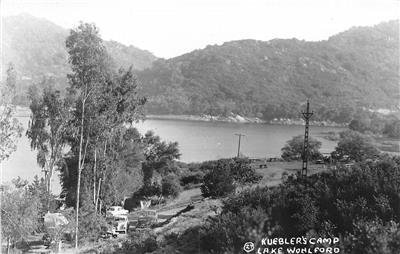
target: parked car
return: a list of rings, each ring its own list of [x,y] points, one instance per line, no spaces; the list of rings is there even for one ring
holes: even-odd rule
[[[120,234],[126,234],[128,229],[128,220],[127,215],[116,215],[116,216],[109,218],[108,219],[109,225],[110,227],[106,234],[108,234],[114,237],[117,237],[119,233]]]
[[[109,217],[114,217],[120,215],[126,215],[128,214],[128,210],[123,209],[123,207],[119,206],[111,206],[109,210],[106,211],[106,216]]]

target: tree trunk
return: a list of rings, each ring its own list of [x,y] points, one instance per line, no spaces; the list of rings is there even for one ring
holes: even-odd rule
[[[100,194],[101,182],[102,178],[100,177],[98,181],[98,186],[96,198],[95,205],[95,210],[97,213],[97,208],[99,201]],[[100,212],[101,214],[101,209]]]
[[[10,238],[8,238],[7,241],[7,248],[6,251],[7,249],[7,254],[11,253],[10,252]]]
[[[62,247],[62,241],[63,240],[59,239],[58,244],[58,253],[61,253]]]
[[[101,182],[105,177],[105,173],[107,166],[105,162],[104,167],[106,168],[103,170],[102,175],[104,177],[100,177],[99,179],[97,193],[95,205],[95,209],[97,212],[97,207],[99,203],[100,194],[101,186]],[[105,140],[104,145],[103,157],[105,158],[106,156],[107,140]],[[98,210],[101,215],[101,208]]]
[[[97,164],[96,166],[97,160],[97,149],[95,149],[94,157],[94,161],[93,176],[93,200],[95,207],[95,212],[96,210],[96,168]]]
[[[47,176],[48,176],[47,183],[47,209],[49,213],[50,211],[50,205],[51,199],[50,201],[51,193],[51,181],[53,170],[53,168],[54,162],[51,160],[48,171]]]
[[[83,138],[84,126],[85,106],[85,98],[82,102],[81,124],[80,143],[79,148],[78,169],[77,191],[76,202],[76,217],[75,224],[76,222],[75,235],[75,248],[78,249],[78,241],[79,221],[79,207],[80,187],[81,175],[83,164]]]

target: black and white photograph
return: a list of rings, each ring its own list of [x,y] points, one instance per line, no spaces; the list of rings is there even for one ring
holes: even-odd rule
[[[0,0],[0,254],[43,253],[96,254],[400,254],[400,0]]]

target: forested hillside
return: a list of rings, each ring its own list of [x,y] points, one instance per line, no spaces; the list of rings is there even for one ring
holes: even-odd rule
[[[149,96],[148,110],[153,113],[186,114],[200,114],[204,113],[213,115],[234,113],[249,116],[257,116],[268,120],[278,117],[299,117],[300,105],[309,97],[312,101],[312,107],[317,111],[316,118],[343,122],[349,121],[357,108],[387,108],[394,109],[398,106],[399,90],[399,24],[397,20],[370,27],[357,27],[334,36],[325,41],[315,42],[308,42],[295,39],[287,40],[278,39],[269,41],[244,40],[228,42],[218,46],[210,46],[172,59],[156,61],[151,69],[147,69],[139,73],[139,77],[143,84],[145,93]]]
[[[312,42],[302,41],[295,39],[276,39],[269,41],[245,40],[227,42],[221,45],[214,45],[170,59],[158,59],[147,51],[142,50],[113,41],[106,41],[105,45],[116,67],[133,65],[142,87],[142,92],[149,98],[146,109],[149,114],[196,114],[223,115],[238,114],[244,116],[254,116],[268,120],[276,118],[298,118],[301,105],[310,97],[312,107],[316,112],[314,120],[331,120],[337,122],[349,122],[360,109],[399,109],[399,21],[390,21],[370,27],[356,27],[333,36],[326,41]],[[26,104],[26,92],[29,85],[40,82],[44,76],[53,77],[53,84],[62,91],[66,86],[66,74],[70,72],[65,49],[65,39],[69,31],[46,20],[25,15],[4,18],[2,70],[10,62],[14,62],[19,80],[17,85],[20,104]]]
[[[65,45],[65,40],[69,33],[68,29],[65,29],[47,20],[34,17],[27,14],[3,18],[2,47],[3,55],[1,62],[4,73],[9,63],[12,62],[17,72],[19,81],[17,84],[18,92],[18,100],[20,104],[26,104],[26,94],[27,88],[30,84],[40,82],[45,77],[52,77],[55,85],[58,89],[63,90],[66,86],[66,74],[70,72]],[[117,68],[121,66],[126,68],[132,65],[134,69],[139,70],[149,67],[153,61],[157,59],[154,55],[147,51],[139,49],[133,46],[126,46],[120,43],[113,41],[105,41],[104,43],[114,63]]]

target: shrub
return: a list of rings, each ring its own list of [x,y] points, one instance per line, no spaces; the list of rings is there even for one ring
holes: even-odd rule
[[[204,182],[201,187],[201,190],[204,197],[210,197],[214,198],[221,197],[225,196],[233,192],[235,188],[233,181],[234,180],[229,167],[225,164],[221,163],[217,163],[204,177]]]
[[[160,196],[162,192],[160,184],[154,183],[150,185],[144,185],[138,190],[134,193],[133,193],[131,197],[125,200],[124,207],[124,209],[126,209],[130,211],[139,206],[140,206],[140,201],[142,200],[146,200],[154,196]]]
[[[104,216],[95,212],[94,209],[93,204],[89,203],[91,204],[86,204],[81,207],[79,211],[79,241],[84,242],[94,241],[100,238],[101,235],[107,231],[108,226]]]
[[[147,231],[143,231],[137,232],[135,231],[130,233],[129,236],[128,240],[124,241],[121,247],[114,253],[133,253],[142,254],[152,252],[158,249],[158,244],[156,240],[156,235],[152,232],[149,230],[145,230]]]
[[[249,159],[244,158],[236,158],[229,161],[229,165],[231,170],[231,173],[236,182],[240,184],[246,184],[250,183],[253,184],[259,182],[262,178],[262,176],[256,173],[255,169],[251,167],[251,163]]]
[[[253,189],[247,189],[243,191],[238,194],[229,196],[227,199],[223,200],[223,210],[231,212],[239,212],[241,208],[245,207],[249,207],[253,209],[257,209],[258,207],[262,207],[265,211],[271,204],[271,191],[267,188],[261,187],[257,187]]]
[[[258,214],[262,214],[264,219],[268,218],[263,225],[262,233],[266,236],[271,234],[278,237],[285,237],[303,235],[325,236],[332,235],[341,235],[345,239],[342,252],[354,254],[363,253],[397,253],[399,249],[400,197],[400,158],[381,157],[379,161],[363,163],[350,169],[342,168],[317,174],[304,178],[297,178],[291,175],[279,186],[271,188],[263,187],[252,188],[230,196],[224,200],[222,212],[213,219],[208,220],[203,231],[208,233],[203,235],[201,241],[202,247],[209,251],[219,252],[235,252],[247,235],[245,230],[252,229],[252,218],[260,224],[262,220],[256,220]],[[210,174],[214,172],[222,178],[224,167],[216,167]],[[226,248],[231,245],[232,249]]]
[[[318,225],[318,220],[319,210],[313,195],[314,189],[306,184],[300,181],[293,185],[289,184],[282,188],[272,194],[272,216],[277,223],[281,226],[285,235],[293,236],[304,235],[310,230],[314,228]]]
[[[210,217],[200,231],[200,244],[203,251],[214,253],[237,253],[241,252],[245,242],[251,241],[256,243],[260,242],[262,238],[266,236],[265,227],[268,223],[269,216],[260,208],[256,209],[252,209],[248,207],[242,207],[237,213],[231,212],[224,213],[216,217]]]
[[[400,120],[393,120],[395,121],[387,122],[385,125],[383,132],[383,134],[385,134],[392,138],[400,138]]]
[[[202,172],[198,171],[196,172],[191,172],[184,175],[180,178],[180,183],[181,181],[182,186],[187,186],[199,184],[203,182],[204,175],[206,175]]]
[[[385,224],[378,220],[367,222],[369,221],[359,221],[354,224],[354,232],[346,236],[344,240],[344,248],[346,249],[346,253],[353,254],[363,253],[364,254],[376,254],[374,253],[387,254],[398,253],[400,250],[400,227],[398,223],[392,222]]]
[[[162,179],[161,186],[161,191],[163,196],[166,197],[177,197],[181,191],[181,187],[178,180],[176,175],[172,174],[170,174],[168,175]]]

